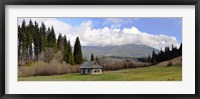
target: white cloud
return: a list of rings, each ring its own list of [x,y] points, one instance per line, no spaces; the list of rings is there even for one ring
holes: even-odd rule
[[[89,20],[81,23],[79,26],[74,26],[74,27],[69,24],[63,22],[53,18],[46,18],[42,19],[41,18],[37,19],[32,19],[33,21],[37,21],[40,25],[42,21],[43,22],[44,22],[46,26],[53,26],[57,35],[60,33],[67,36],[68,40],[69,38],[72,44],[73,45],[77,36],[79,36],[82,45],[101,46],[115,45],[132,44],[143,44],[154,47],[154,48],[159,49],[163,48],[167,46],[171,46],[172,44],[176,46],[179,46],[179,44],[175,37],[165,35],[159,34],[161,35],[156,35],[142,32],[135,27],[133,26],[130,28],[125,28],[121,29],[113,27],[111,28],[107,27],[99,28],[97,29],[93,28],[93,22]],[[21,19],[18,21],[20,25],[21,21]],[[30,19],[25,19],[28,20]]]

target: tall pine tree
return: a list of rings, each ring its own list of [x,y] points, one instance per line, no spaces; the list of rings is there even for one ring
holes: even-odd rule
[[[74,62],[77,64],[82,64],[83,63],[83,59],[82,54],[81,46],[80,42],[79,37],[77,37],[75,42],[74,49],[74,54],[73,52],[74,58]]]
[[[47,38],[48,42],[48,46],[54,49],[54,51],[55,53],[57,48],[56,45],[56,39],[54,29],[52,25],[51,30],[49,27],[48,30],[47,34],[48,32]]]
[[[40,28],[40,36],[41,34],[40,40],[41,38],[40,43],[40,52],[45,50],[44,49],[46,46],[47,48],[47,36],[46,27],[44,23],[42,21],[42,24]]]
[[[32,20],[30,20],[29,23],[27,31],[27,40],[28,40],[27,44],[28,50],[27,48],[28,52],[28,60],[31,61],[32,61],[33,53],[33,45],[32,47],[33,41],[33,35],[35,31],[35,30]]]
[[[21,54],[22,48],[22,37],[21,28],[19,24],[18,26],[18,61],[19,61],[23,60],[21,58],[21,56],[22,52]]]
[[[26,31],[27,33],[27,28],[25,20],[23,20],[20,32],[21,34],[20,38],[21,36],[22,45],[22,62],[24,63],[27,59],[27,38]]]
[[[64,46],[64,50],[63,55],[64,53],[63,58],[63,60],[67,63],[69,63],[69,59],[67,58],[69,58],[68,54],[69,56],[68,52],[68,48],[69,50],[67,39],[65,35],[63,38]]]
[[[57,42],[58,51],[59,50],[63,52],[64,50],[64,43],[63,45],[64,41],[63,43],[63,38],[61,34],[59,34]]]
[[[35,29],[35,33],[33,35],[33,39],[34,51],[35,59],[34,57],[35,61],[38,61],[39,49],[39,27],[37,22],[35,21],[34,27]]]
[[[69,40],[68,43],[68,58],[69,64],[73,65],[74,63],[74,59],[72,49],[70,42]]]

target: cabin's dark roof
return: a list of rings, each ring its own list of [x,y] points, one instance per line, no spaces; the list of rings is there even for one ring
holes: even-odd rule
[[[104,68],[97,63],[93,61],[88,61],[90,62],[85,62],[81,65],[80,69],[83,68]]]

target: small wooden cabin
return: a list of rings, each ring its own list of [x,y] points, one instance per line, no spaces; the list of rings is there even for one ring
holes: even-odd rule
[[[81,74],[101,74],[102,72],[103,67],[98,64],[98,63],[94,61],[90,61],[88,62],[84,62],[81,66],[80,68]]]

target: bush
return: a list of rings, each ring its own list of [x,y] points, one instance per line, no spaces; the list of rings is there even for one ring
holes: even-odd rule
[[[25,64],[25,66],[29,66],[33,63],[30,61],[26,61]]]
[[[37,62],[33,64],[28,67],[29,66],[22,66],[18,67],[19,69],[19,76],[38,76],[53,75],[57,75],[69,73],[74,73],[79,72],[79,67],[81,66],[77,65],[71,66],[71,65],[64,63],[66,62],[61,63],[54,59],[49,63],[48,63],[41,61]]]
[[[63,53],[60,51],[58,51],[58,52],[54,54],[54,58],[52,59],[57,60],[61,63],[62,63],[63,59]]]
[[[102,65],[104,70],[117,70],[121,69],[134,68],[142,67],[146,67],[151,65],[151,63],[146,63],[133,61],[129,60],[130,61],[125,60],[127,61],[123,60],[125,61],[112,62],[106,61],[108,62],[102,62],[101,60],[100,65]]]
[[[172,64],[173,66],[172,61],[169,61],[167,65],[168,66],[172,66]]]
[[[33,73],[36,71],[34,71],[29,67],[25,66],[21,66],[19,67],[18,68],[18,76],[31,76],[36,73]]]

